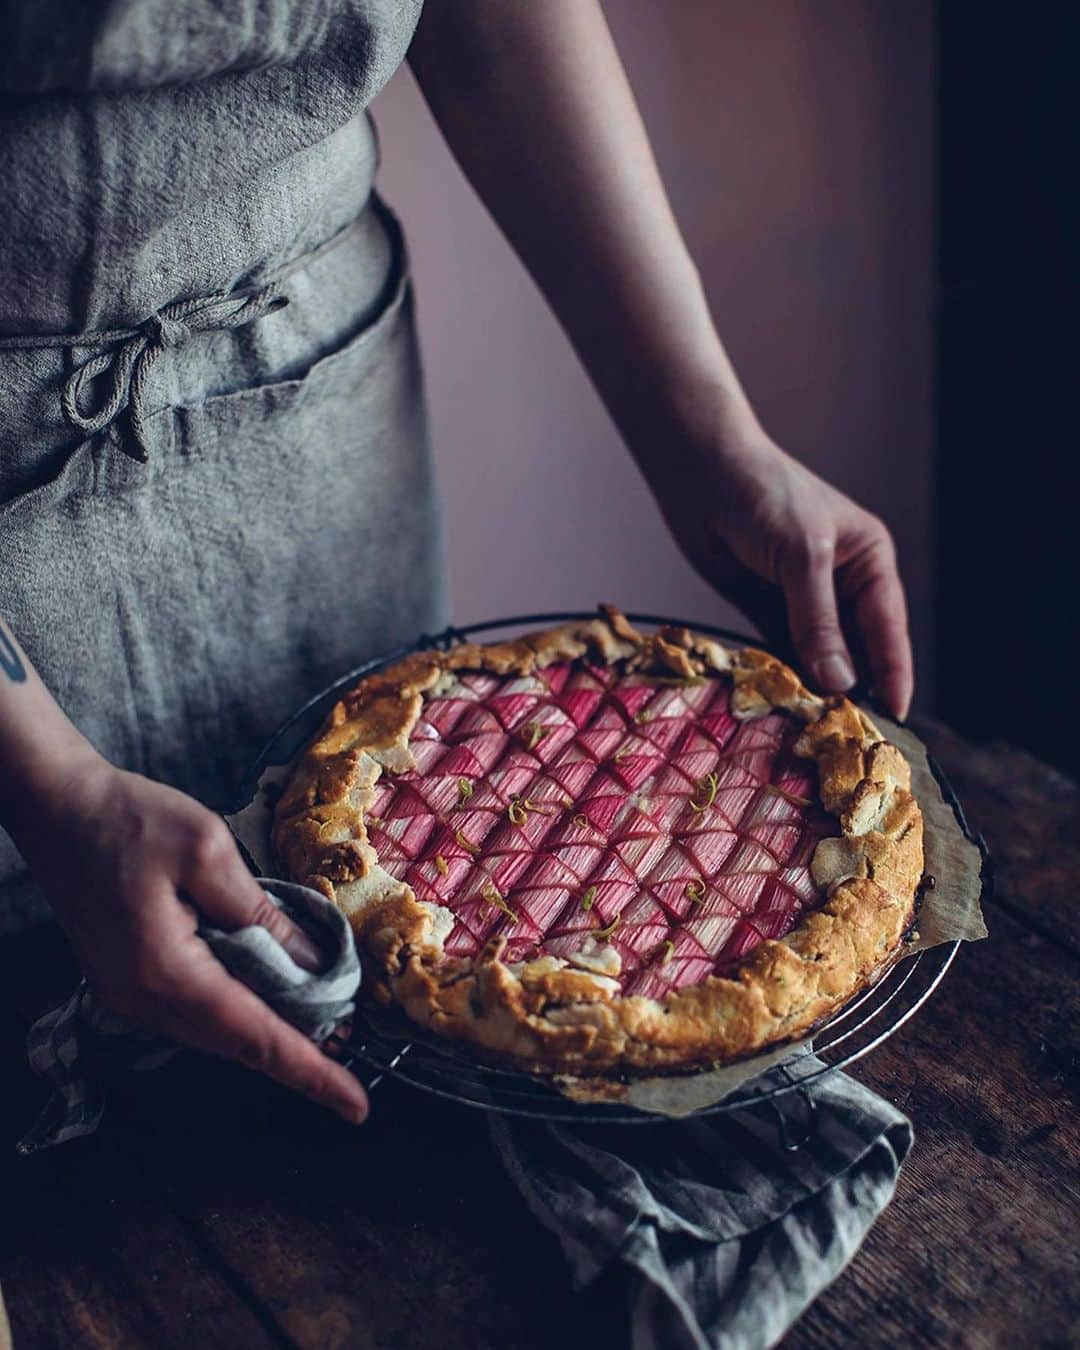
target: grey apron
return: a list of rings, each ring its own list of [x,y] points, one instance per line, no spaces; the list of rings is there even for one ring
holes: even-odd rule
[[[109,759],[222,805],[262,743],[299,702],[354,664],[442,621],[437,519],[405,251],[397,224],[371,191],[378,154],[366,106],[403,57],[421,5],[390,0],[82,0],[81,5],[31,0],[0,4],[6,46],[0,62],[0,382],[0,608],[64,710]],[[5,838],[0,856],[0,926],[28,901],[16,853]]]

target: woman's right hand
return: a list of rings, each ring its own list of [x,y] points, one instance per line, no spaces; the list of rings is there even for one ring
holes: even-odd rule
[[[315,943],[267,899],[244,864],[224,821],[183,793],[114,767],[89,748],[65,765],[61,780],[24,802],[9,825],[16,842],[70,939],[92,989],[103,1005],[177,1041],[243,1063],[329,1107],[353,1124],[367,1116],[367,1098],[356,1078],[278,1016],[249,989],[229,975],[197,933],[200,915],[227,931],[257,924],[268,929],[299,965],[317,970],[320,958]]]

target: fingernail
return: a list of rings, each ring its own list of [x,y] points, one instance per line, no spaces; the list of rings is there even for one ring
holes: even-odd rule
[[[357,1125],[362,1125],[368,1118],[369,1108],[366,1102],[351,1103],[341,1114],[348,1124]]]
[[[323,954],[315,942],[307,934],[296,928],[284,941],[282,945],[296,964],[313,973],[317,973],[323,968],[324,962]]]
[[[816,669],[818,681],[822,688],[830,690],[847,690],[855,684],[855,675],[851,665],[847,658],[834,652],[826,656],[816,663]]]

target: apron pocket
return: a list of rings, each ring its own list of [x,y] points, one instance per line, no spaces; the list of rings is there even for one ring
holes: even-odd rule
[[[54,476],[26,490],[8,496],[0,502],[0,541],[6,541],[5,529],[15,529],[18,518],[26,513],[45,512],[71,515],[79,512],[92,493],[95,476],[95,459],[98,437],[89,439],[78,444],[69,452]]]
[[[144,770],[222,805],[272,732],[303,700],[351,667],[440,624],[443,614],[438,524],[410,284],[402,270],[380,312],[301,376],[223,394],[161,414],[170,434],[156,437],[148,465],[113,454],[96,486],[96,508],[110,529],[114,590],[124,593],[129,636],[125,657],[139,719]]]

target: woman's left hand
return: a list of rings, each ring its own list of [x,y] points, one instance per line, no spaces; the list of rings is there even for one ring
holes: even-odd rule
[[[887,709],[901,719],[908,711],[915,681],[905,599],[892,538],[883,522],[808,470],[761,433],[731,449],[695,454],[687,465],[654,478],[654,491],[677,542],[698,572],[776,642],[787,632],[799,662],[818,689],[830,693],[848,690],[862,671]]]

